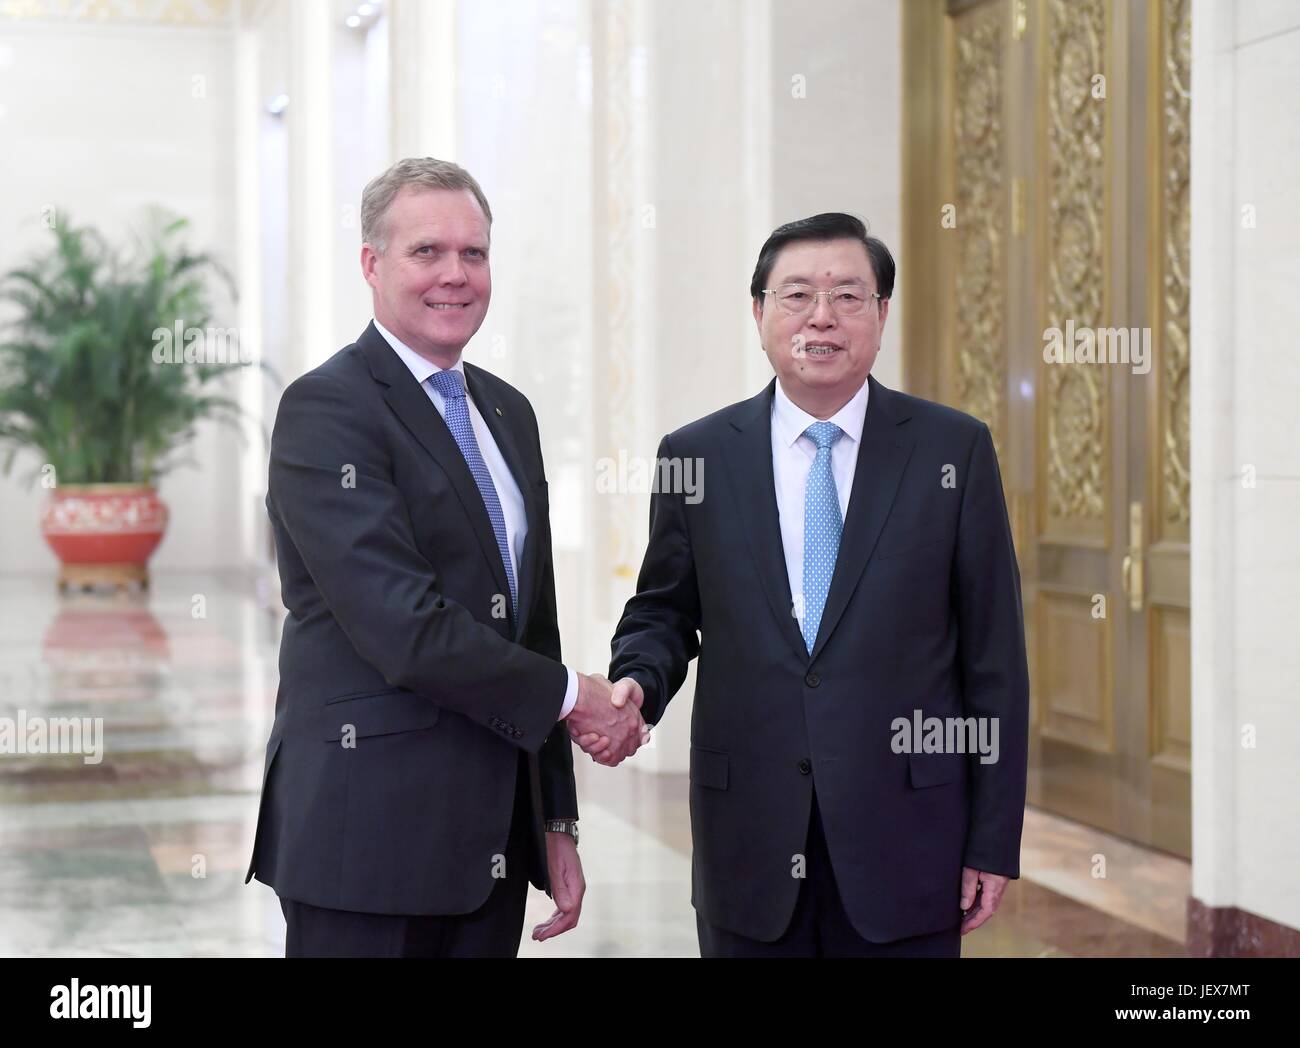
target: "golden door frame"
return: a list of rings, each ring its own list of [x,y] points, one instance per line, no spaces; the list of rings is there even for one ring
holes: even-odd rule
[[[1190,855],[1190,671],[1188,329],[1190,0],[909,0],[904,4],[903,225],[899,280],[904,292],[904,386],[912,393],[958,406],[987,421],[998,450],[1021,570],[1032,685],[1030,803],[1179,855]],[[1097,328],[1150,328],[1150,372],[1140,377],[1128,366],[1044,363],[1045,330],[1065,320]]]

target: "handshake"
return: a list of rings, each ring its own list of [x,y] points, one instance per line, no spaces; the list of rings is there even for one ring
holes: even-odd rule
[[[578,698],[566,720],[571,738],[596,762],[611,767],[616,766],[649,741],[650,730],[639,713],[645,697],[641,687],[633,678],[625,677],[613,684],[601,674],[589,675],[578,673]]]

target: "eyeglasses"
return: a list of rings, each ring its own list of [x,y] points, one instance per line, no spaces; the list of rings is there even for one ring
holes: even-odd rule
[[[784,312],[795,317],[809,314],[815,308],[818,297],[825,295],[832,311],[837,317],[857,315],[871,299],[881,300],[882,296],[876,292],[867,292],[859,285],[842,285],[828,290],[818,291],[809,285],[799,284],[784,284],[774,289],[764,289],[763,293],[774,296],[777,303]]]

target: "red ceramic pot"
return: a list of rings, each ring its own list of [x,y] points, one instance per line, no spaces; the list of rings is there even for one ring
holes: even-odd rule
[[[55,489],[42,517],[42,535],[62,563],[60,585],[103,582],[118,583],[136,582],[147,586],[147,561],[163,538],[169,511],[152,486],[126,483],[114,484],[64,485]]]

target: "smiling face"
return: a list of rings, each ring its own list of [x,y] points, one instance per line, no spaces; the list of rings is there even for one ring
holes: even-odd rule
[[[800,317],[787,314],[777,303],[774,295],[764,294],[754,302],[753,311],[763,347],[787,396],[799,407],[818,418],[829,418],[855,395],[867,379],[877,355],[888,312],[889,301],[870,299],[858,314],[837,317],[825,296],[819,296],[813,309]],[[852,238],[825,241],[795,241],[780,250],[765,286],[774,290],[784,284],[805,284],[819,291],[855,284],[868,296],[878,288],[864,244]]]
[[[362,272],[372,288],[375,318],[405,345],[442,368],[451,366],[485,318],[491,295],[491,278],[488,258],[490,225],[470,190],[407,189],[399,191],[380,223],[388,241],[382,255],[370,244],[362,244]]]

